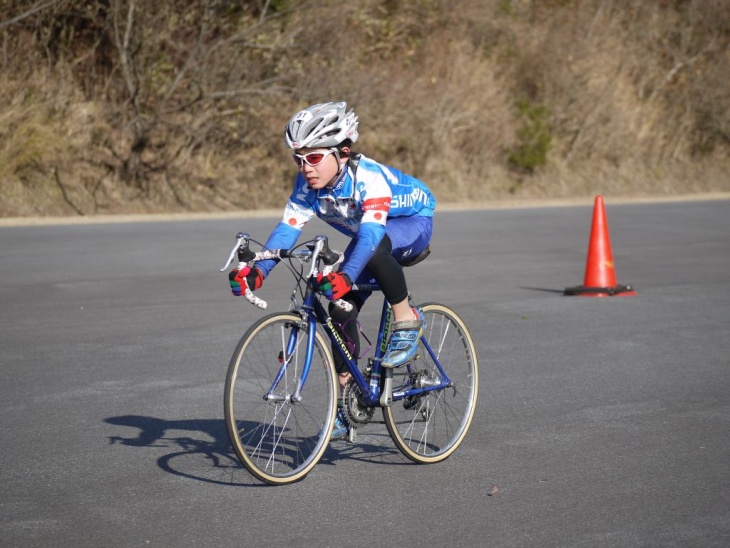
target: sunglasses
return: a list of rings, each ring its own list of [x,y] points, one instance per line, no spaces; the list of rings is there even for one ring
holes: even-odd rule
[[[293,158],[298,167],[302,167],[305,163],[312,167],[316,166],[323,162],[326,157],[334,153],[334,149],[329,149],[325,151],[315,151],[304,154],[298,154],[294,153]]]

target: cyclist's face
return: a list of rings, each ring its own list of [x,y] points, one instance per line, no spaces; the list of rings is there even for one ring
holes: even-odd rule
[[[309,187],[317,190],[323,188],[332,181],[339,171],[339,167],[337,157],[332,151],[332,149],[312,148],[304,148],[295,150],[295,159],[299,165],[299,171],[306,180]],[[341,163],[346,162],[346,158],[342,158]]]

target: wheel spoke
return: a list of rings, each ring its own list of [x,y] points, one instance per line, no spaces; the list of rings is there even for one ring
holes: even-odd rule
[[[293,314],[279,313],[264,318],[251,327],[241,340],[231,361],[226,381],[225,398],[225,412],[229,435],[233,447],[242,464],[257,478],[268,483],[277,484],[291,483],[302,478],[314,467],[326,448],[329,432],[336,408],[336,379],[328,346],[320,334],[315,334],[312,366],[309,371],[305,389],[299,394],[302,371],[306,369],[307,333],[299,324],[299,318]]]
[[[469,429],[476,405],[478,384],[478,369],[475,349],[471,338],[462,320],[451,310],[443,305],[428,304],[421,307],[426,321],[424,337],[428,342],[429,351],[423,342],[416,358],[408,367],[408,375],[394,393],[406,391],[405,395],[383,410],[386,425],[397,447],[409,458],[417,462],[437,462],[446,458],[459,446]],[[408,396],[408,390],[437,387],[450,380],[449,385]]]

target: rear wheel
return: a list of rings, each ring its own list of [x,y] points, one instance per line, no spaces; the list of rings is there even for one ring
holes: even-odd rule
[[[277,313],[261,319],[244,334],[232,357],[226,378],[224,404],[225,420],[230,441],[241,463],[253,475],[262,481],[272,484],[286,484],[300,480],[316,465],[328,445],[336,411],[337,383],[330,350],[321,333],[316,332],[310,367],[304,385],[300,386],[303,370],[307,364],[307,324],[297,315],[289,313]]]
[[[408,458],[419,463],[434,463],[448,458],[462,442],[470,426],[476,408],[478,388],[478,368],[476,352],[472,339],[463,321],[453,310],[441,304],[429,303],[419,307],[423,312],[425,323],[424,333],[416,356],[412,362],[394,369],[393,382],[394,401],[390,407],[383,407],[383,414],[387,428],[396,446]],[[423,388],[440,384],[443,378],[434,358],[452,382],[448,387],[398,399],[398,393],[417,388]],[[432,354],[427,349],[423,340],[428,341]]]

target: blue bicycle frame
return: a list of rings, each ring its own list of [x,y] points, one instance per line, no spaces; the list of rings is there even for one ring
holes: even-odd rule
[[[308,324],[306,358],[297,389],[292,397],[292,401],[298,401],[302,389],[306,382],[313,358],[317,323],[322,325],[330,340],[332,347],[340,353],[354,381],[360,389],[362,403],[369,407],[381,405],[381,376],[384,370],[387,374],[393,371],[382,368],[380,363],[387,347],[386,335],[392,316],[392,312],[388,303],[384,298],[374,357],[370,359],[372,366],[368,381],[358,367],[356,359],[351,353],[316,295],[315,291],[310,286],[305,295],[301,309]],[[424,336],[421,341],[439,371],[440,380],[429,386],[392,392],[392,402],[410,396],[414,396],[430,391],[443,389],[453,385],[427,340]],[[288,363],[287,356],[291,356],[299,339],[300,327],[294,327],[287,342],[286,355],[282,357],[282,366],[265,399],[270,399],[283,376]],[[367,286],[361,285],[353,289],[366,290],[378,290],[377,285]]]

